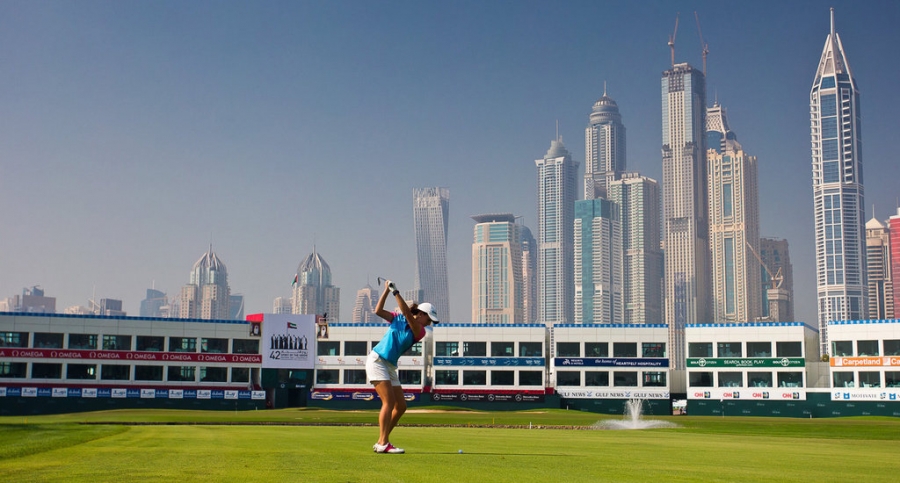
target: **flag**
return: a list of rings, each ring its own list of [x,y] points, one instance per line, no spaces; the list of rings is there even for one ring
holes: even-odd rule
[[[290,329],[297,329],[297,324],[292,322],[287,322],[287,328]]]
[[[295,275],[294,279],[292,283],[292,287],[297,285],[299,282],[299,275]]]

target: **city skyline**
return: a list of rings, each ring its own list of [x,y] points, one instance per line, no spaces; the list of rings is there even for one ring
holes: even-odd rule
[[[1,70],[9,81],[0,94],[4,109],[0,138],[4,151],[0,204],[10,215],[0,248],[0,298],[39,284],[57,302],[58,312],[96,296],[124,301],[124,311],[135,315],[148,287],[176,296],[192,261],[211,242],[228,265],[231,291],[245,295],[245,313],[270,311],[273,298],[288,296],[295,265],[316,246],[332,263],[334,285],[342,288],[341,314],[349,314],[356,291],[379,276],[391,276],[403,290],[412,288],[415,247],[408,191],[417,186],[446,186],[454,191],[447,241],[451,310],[458,317],[471,313],[471,214],[491,212],[521,213],[525,225],[537,234],[537,206],[533,160],[545,152],[557,126],[583,177],[582,141],[591,107],[607,88],[628,125],[628,169],[661,181],[659,74],[671,66],[667,41],[680,11],[675,60],[701,66],[699,38],[690,16],[697,10],[709,48],[707,98],[728,106],[736,130],[759,161],[761,235],[790,241],[797,319],[815,325],[814,231],[809,146],[809,89],[829,26],[830,5],[862,95],[866,171],[865,218],[883,221],[896,213],[898,190],[889,184],[899,172],[890,150],[891,119],[900,106],[892,91],[892,49],[900,36],[891,26],[900,16],[897,2],[712,3],[604,4],[429,5],[348,3],[338,6],[310,4],[229,5],[133,4],[116,8],[105,2],[80,3],[4,4],[0,9]],[[554,37],[532,35],[549,27],[565,33]]]

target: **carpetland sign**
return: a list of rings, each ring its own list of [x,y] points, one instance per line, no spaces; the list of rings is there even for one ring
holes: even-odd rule
[[[688,399],[735,400],[806,400],[806,391],[801,389],[793,388],[789,388],[769,387],[765,388],[757,387],[753,388],[689,388],[687,392]]]

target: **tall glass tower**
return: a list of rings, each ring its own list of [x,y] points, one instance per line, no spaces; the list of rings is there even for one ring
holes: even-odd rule
[[[538,172],[538,323],[549,326],[556,323],[572,323],[574,312],[574,278],[573,274],[574,252],[574,208],[576,197],[576,174],[578,166],[560,140],[552,140],[549,150],[543,158],[535,161]]]
[[[839,37],[835,31],[834,12],[832,8],[830,32],[826,40],[810,94],[810,116],[815,233],[818,323],[820,334],[820,354],[828,353],[827,325],[829,321],[863,319],[867,317],[867,292],[865,246],[864,195],[859,93]]]
[[[190,283],[182,288],[180,300],[180,306],[179,317],[184,318],[193,318],[226,320],[230,319],[230,288],[228,284],[228,276],[226,267],[212,250],[211,245],[209,251],[202,255],[193,266],[190,276]]]
[[[438,187],[413,189],[414,227],[417,251],[415,281],[415,289],[420,291],[422,299],[417,302],[430,302],[435,308],[441,320],[450,320],[447,256],[447,239],[449,208],[449,189]]]
[[[524,294],[521,231],[524,226],[516,223],[514,214],[486,214],[471,216],[476,223],[474,230],[474,239],[472,249],[472,323],[524,323]]]
[[[716,102],[707,112],[710,242],[712,273],[712,322],[725,322],[734,323],[755,321],[761,311],[761,297],[759,247],[759,233],[757,159],[745,152],[728,125],[725,109]]]
[[[608,97],[604,86],[604,95],[594,104],[590,118],[590,124],[585,131],[585,150],[584,199],[607,198],[607,190],[610,181],[617,179],[626,168],[626,133],[618,107],[615,101]]]
[[[574,263],[575,301],[574,324],[622,324],[623,294],[623,261],[622,228],[619,205],[603,198],[575,201],[574,236]]]
[[[298,266],[292,293],[292,314],[306,314],[325,315],[328,322],[340,322],[340,289],[332,284],[332,275],[330,267],[314,247],[313,252],[306,257]]]
[[[709,322],[710,270],[706,149],[706,104],[705,75],[685,62],[674,66],[662,74],[662,131],[663,199],[665,266],[665,321],[669,327],[669,344],[673,359],[673,369],[685,368],[684,349],[684,329],[686,324]]]

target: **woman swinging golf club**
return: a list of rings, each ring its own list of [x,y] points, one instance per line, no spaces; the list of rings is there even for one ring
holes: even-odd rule
[[[382,404],[379,416],[379,438],[373,449],[378,453],[398,454],[405,453],[403,449],[394,447],[389,441],[390,434],[407,408],[406,402],[397,371],[397,364],[400,356],[425,337],[428,324],[439,322],[435,309],[430,303],[417,304],[413,302],[410,307],[400,295],[393,282],[385,280],[385,289],[378,301],[375,311],[376,315],[390,322],[389,329],[369,355],[366,364],[367,379],[373,384]],[[391,312],[383,309],[389,293],[395,297],[399,307],[400,313]]]

